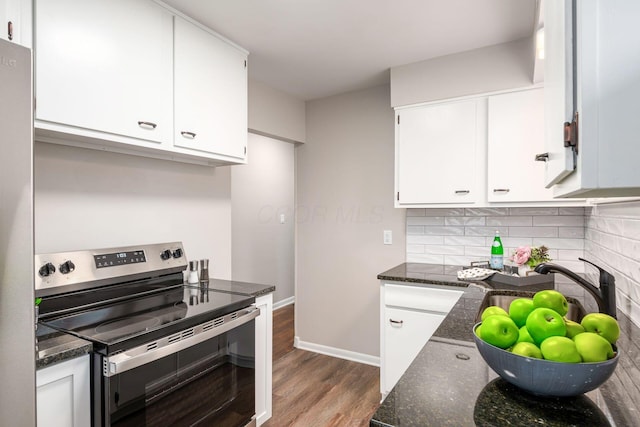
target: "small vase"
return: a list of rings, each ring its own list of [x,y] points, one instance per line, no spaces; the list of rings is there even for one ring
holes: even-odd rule
[[[535,274],[532,268],[529,266],[525,264],[518,267],[518,275],[521,277],[526,277],[532,274]]]

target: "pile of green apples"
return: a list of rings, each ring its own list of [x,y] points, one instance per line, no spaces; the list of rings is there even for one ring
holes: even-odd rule
[[[532,298],[519,298],[512,301],[507,311],[498,306],[490,306],[483,310],[481,317],[482,322],[475,330],[476,335],[485,342],[521,356],[568,363],[599,362],[605,361],[615,356],[614,345],[619,337],[620,329],[616,319],[606,313],[589,313],[578,323],[565,318],[568,311],[568,303],[564,295],[554,290],[538,291]]]

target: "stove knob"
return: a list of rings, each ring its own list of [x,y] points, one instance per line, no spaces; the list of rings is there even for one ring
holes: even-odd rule
[[[171,251],[167,249],[168,250],[164,250],[160,255],[160,256],[162,260],[166,260],[170,259],[172,255]]]
[[[173,258],[179,258],[183,256],[183,252],[181,248],[178,248],[174,250],[172,254]]]
[[[73,262],[69,260],[62,263],[59,267],[59,272],[63,274],[67,274],[74,271],[75,270],[75,266]]]
[[[55,273],[56,269],[54,265],[50,262],[40,267],[39,271],[39,275],[42,277],[46,277],[54,273]]]

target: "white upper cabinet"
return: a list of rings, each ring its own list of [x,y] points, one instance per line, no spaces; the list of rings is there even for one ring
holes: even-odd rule
[[[36,120],[118,135],[156,143],[170,143],[173,133],[172,102],[172,63],[173,59],[172,14],[154,3],[144,0],[37,0],[35,21],[36,93],[37,99]]]
[[[396,109],[396,207],[425,204],[472,204],[478,201],[480,185],[477,179],[479,172],[478,166],[480,131],[478,121],[479,105],[482,101],[476,99],[464,101]]]
[[[544,44],[546,52],[553,48],[573,53],[574,73],[566,73],[565,85],[570,86],[573,78],[574,96],[561,105],[566,108],[573,107],[578,116],[577,135],[577,147],[572,150],[576,157],[576,169],[554,186],[554,194],[558,197],[611,197],[640,195],[640,175],[638,171],[640,122],[637,118],[637,103],[640,98],[640,81],[638,77],[640,68],[640,32],[636,31],[637,19],[640,14],[640,3],[636,0],[622,0],[614,2],[583,0],[576,2],[574,38],[572,36],[571,19],[565,17],[571,1],[567,0],[562,2],[545,1],[545,38],[549,27],[554,25],[561,29],[552,33],[561,34],[564,30],[564,38],[550,39]],[[564,146],[564,140],[558,131],[547,135],[550,150],[549,169],[554,161],[551,154]],[[562,60],[552,56],[545,59],[545,81],[548,75],[548,69],[563,66]],[[548,125],[554,129],[561,129],[565,118],[550,115]],[[547,88],[554,82],[544,81]]]
[[[0,39],[2,39],[28,47],[31,47],[32,43],[31,30],[32,32],[32,8],[31,1],[27,0],[0,0]]]
[[[572,17],[571,1],[558,0],[544,2],[545,25],[544,29],[545,39],[544,81],[545,91],[544,109],[545,113],[545,146],[542,154],[546,153],[547,159],[545,163],[545,186],[549,187],[559,182],[572,172],[575,167],[574,153],[571,147],[565,147],[564,140],[564,122],[572,122],[574,113],[573,100],[573,70],[571,21]]]
[[[245,52],[234,47],[210,32],[180,17],[175,17],[174,33],[175,41],[175,62],[174,66],[175,90],[175,121],[174,142],[175,146],[242,159],[245,157],[247,141],[247,56]]]
[[[553,200],[553,191],[544,187],[543,183],[545,171],[543,162],[534,161],[536,155],[544,151],[544,90],[540,88],[492,96],[488,97],[488,171],[488,202],[533,202]]]
[[[247,52],[203,26],[160,2],[144,0],[35,0],[35,80],[36,84],[35,139],[41,141],[207,165],[246,163],[247,129]]]

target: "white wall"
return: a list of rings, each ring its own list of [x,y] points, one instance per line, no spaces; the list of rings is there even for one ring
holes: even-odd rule
[[[296,148],[297,197],[296,264],[296,335],[299,341],[376,357],[379,353],[379,287],[378,274],[404,261],[405,211],[393,208],[394,134],[394,114],[389,105],[389,87],[383,86],[308,102],[306,113],[307,143]],[[393,231],[393,245],[383,245],[383,232],[387,229]]]
[[[293,144],[258,135],[249,134],[248,143],[250,155],[249,164],[231,167],[232,221],[232,276],[233,280],[276,285],[276,290],[273,297],[275,304],[294,297],[294,188],[295,180],[294,169],[295,161]],[[280,215],[284,215],[284,223],[280,222]]]
[[[231,204],[230,171],[228,167],[215,168],[43,143],[35,143],[35,252],[40,253],[174,241],[183,241],[188,259],[210,258],[211,277],[231,279]]]
[[[535,53],[531,37],[520,40],[459,53],[392,68],[390,73],[391,89],[391,107],[400,106],[509,89],[530,86],[533,81],[534,59]]]
[[[251,132],[293,142],[306,142],[305,119],[305,102],[286,93],[273,88],[257,80],[249,79],[248,86],[248,126]]]

